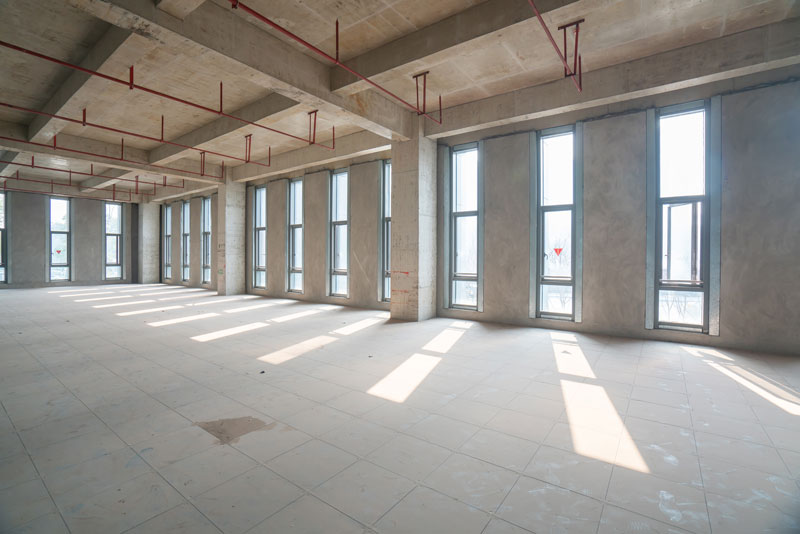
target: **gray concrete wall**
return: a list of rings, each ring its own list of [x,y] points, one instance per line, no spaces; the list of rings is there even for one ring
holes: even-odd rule
[[[253,188],[249,186],[247,196],[247,282],[248,292],[278,297],[375,309],[389,309],[388,303],[379,301],[378,284],[378,262],[379,258],[378,225],[381,161],[370,161],[349,166],[350,243],[349,256],[349,294],[348,298],[328,296],[328,190],[329,170],[324,170],[304,175],[304,293],[287,292],[287,223],[288,179],[273,180],[267,184],[267,290],[252,287],[252,255],[253,239],[252,232]]]
[[[80,285],[105,283],[103,250],[104,230],[104,201],[81,198],[71,198],[72,219],[71,230],[71,282],[48,282],[49,257],[48,242],[48,195],[16,192],[9,192],[7,198],[8,219],[7,230],[9,235],[8,252],[8,284],[0,284],[0,288],[33,287],[56,285]],[[131,245],[131,206],[123,203],[123,280],[109,280],[108,283],[130,282],[132,260],[136,261]]]
[[[138,222],[139,232],[139,248],[137,256],[140,283],[154,283],[159,281],[160,263],[160,238],[161,226],[160,221],[161,213],[159,204],[151,203],[141,203],[139,207],[139,218]]]
[[[720,337],[645,328],[645,202],[646,128],[644,111],[584,123],[584,206],[583,323],[528,319],[529,259],[529,148],[526,133],[485,140],[485,194],[484,313],[444,309],[439,303],[438,315],[624,336],[716,345],[753,350],[800,353],[800,285],[797,280],[800,257],[800,163],[800,111],[794,103],[800,101],[800,82],[722,96],[722,192]]]

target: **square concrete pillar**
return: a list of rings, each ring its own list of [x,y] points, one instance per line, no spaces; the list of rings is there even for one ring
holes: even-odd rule
[[[138,279],[133,282],[148,284],[159,282],[159,265],[160,230],[160,204],[148,203],[139,203],[138,226],[138,248],[137,252],[138,270]]]
[[[245,294],[246,290],[245,278],[246,238],[246,192],[244,183],[233,182],[228,177],[225,184],[219,186],[217,205],[217,279],[217,290],[219,295]]]
[[[436,313],[436,213],[437,198],[436,175],[436,141],[422,136],[422,119],[413,139],[403,142],[392,142],[392,234],[391,249],[392,289],[390,311],[392,318],[410,321],[419,321],[434,317]]]

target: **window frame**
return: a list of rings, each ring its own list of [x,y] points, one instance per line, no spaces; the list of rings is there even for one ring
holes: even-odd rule
[[[163,247],[162,247],[164,258],[163,264],[164,270],[164,279],[168,280],[172,280],[172,264],[171,260],[172,248],[172,204],[164,204],[163,217],[163,230],[162,234],[163,238]]]
[[[297,178],[288,180],[287,193],[287,241],[286,245],[287,255],[286,288],[286,292],[304,294],[304,273],[305,253],[304,218],[305,214],[304,205],[305,203],[304,180],[303,176]],[[301,207],[300,223],[292,224],[292,212],[293,208],[292,187],[293,183],[299,183],[302,196]],[[294,229],[300,229],[303,250],[302,253],[302,265],[298,268],[293,265],[294,248],[296,245],[294,241]],[[299,274],[301,281],[301,288],[291,288],[291,274]]]
[[[72,215],[73,203],[69,197],[65,197],[49,196],[47,208],[48,230],[48,252],[48,280],[51,282],[68,282],[72,280]],[[67,201],[67,231],[56,230],[52,230],[52,217],[51,212],[53,200]],[[67,249],[67,258],[66,263],[60,264],[52,264],[52,236],[55,234],[62,234],[66,235]],[[63,278],[53,279],[52,274],[53,267],[67,267],[67,277]]]
[[[104,235],[103,244],[103,259],[104,265],[103,280],[124,280],[123,252],[124,220],[124,208],[122,202],[105,201],[103,213],[103,231]],[[118,206],[120,211],[119,216],[120,224],[119,233],[108,233],[107,228],[107,206],[114,205]],[[115,263],[108,263],[107,252],[107,244],[109,235],[115,237],[116,241],[117,258]],[[119,277],[109,277],[107,273],[108,267],[120,267],[120,273]]]
[[[201,261],[202,265],[201,270],[201,284],[211,284],[211,262],[212,258],[211,245],[212,232],[211,205],[211,196],[201,197]]]
[[[530,200],[531,212],[530,253],[531,276],[529,300],[530,304],[529,317],[536,319],[548,319],[574,322],[578,323],[582,322],[582,271],[583,243],[583,123],[579,121],[575,123],[531,132],[530,139],[531,196]],[[542,141],[547,138],[560,136],[572,133],[573,144],[572,202],[568,204],[550,205],[545,206],[542,202]],[[545,216],[548,212],[571,211],[571,238],[572,254],[569,280],[562,277],[549,277],[544,275]],[[572,312],[568,314],[542,310],[541,294],[543,286],[563,286],[572,288]]]
[[[0,197],[2,197],[2,203],[3,209],[2,213],[3,217],[0,221],[0,269],[2,269],[2,277],[0,277],[0,283],[8,283],[9,274],[8,261],[8,238],[7,225],[8,227],[9,198],[6,191],[0,191]]]
[[[190,201],[188,200],[182,202],[181,213],[181,281],[189,281],[191,276],[191,258],[190,254],[191,224],[191,218]]]
[[[391,192],[392,170],[392,160],[388,159],[381,162],[381,169],[379,195],[379,243],[380,243],[378,298],[379,302],[391,302]],[[388,216],[386,211],[387,200],[389,205]]]
[[[716,96],[710,99],[694,101],[647,110],[647,210],[646,303],[645,328],[682,331],[712,335],[719,335],[719,289],[720,245],[720,97]],[[704,119],[704,194],[661,197],[660,162],[660,119],[694,113],[702,110]],[[693,214],[692,231],[692,254],[696,255],[695,248],[699,245],[699,280],[663,280],[664,249],[672,245],[663,243],[664,219],[664,208],[688,204],[700,205],[701,213],[699,217]],[[660,321],[660,291],[690,292],[703,294],[702,324]],[[696,226],[698,222],[700,226],[698,241]]]
[[[327,291],[328,296],[339,298],[349,298],[350,283],[349,279],[350,251],[350,191],[349,168],[340,168],[329,173],[328,182],[328,238],[327,246],[328,250],[327,259],[328,274]],[[345,219],[333,220],[334,208],[334,184],[337,176],[345,175],[346,185],[346,202],[347,200]],[[347,259],[347,267],[343,269],[335,269],[335,259],[337,251],[336,230],[341,226],[345,227],[346,240],[345,255]],[[334,276],[344,276],[347,280],[347,293],[334,293]]]
[[[252,238],[253,242],[252,253],[252,287],[266,290],[268,281],[267,276],[268,247],[267,220],[267,183],[253,188],[253,201]],[[263,191],[264,195],[263,209],[264,213],[264,226],[259,226],[258,221],[258,199],[260,191]],[[260,249],[258,237],[260,231],[264,231],[264,265],[259,267],[258,260],[260,253]],[[263,272],[264,281],[263,285],[258,284],[258,273]]]
[[[443,307],[451,309],[482,312],[483,308],[484,222],[484,171],[483,167],[484,141],[479,141],[454,146],[450,148],[448,162],[449,166],[444,194],[447,213],[445,219],[445,233],[447,240],[445,263],[447,271],[446,283],[443,292]],[[454,191],[457,153],[472,150],[477,150],[477,193],[477,210],[473,210],[458,212],[454,211],[455,196]],[[457,235],[456,228],[458,218],[476,216],[477,246],[477,258],[476,275],[455,272]],[[456,281],[475,281],[477,286],[476,302],[475,306],[453,303],[453,286]]]

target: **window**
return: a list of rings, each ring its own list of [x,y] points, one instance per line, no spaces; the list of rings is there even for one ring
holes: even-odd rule
[[[70,243],[70,231],[71,223],[70,200],[62,198],[50,198],[50,281],[64,281],[70,279],[70,262],[71,258]]]
[[[105,239],[104,243],[105,251],[105,279],[109,280],[116,279],[122,279],[122,217],[123,211],[121,203],[106,202],[104,218],[105,226]]]
[[[480,311],[482,307],[481,287],[482,261],[482,182],[479,170],[480,166],[479,145],[473,144],[455,147],[452,153],[452,169],[449,196],[449,248],[450,252],[449,265],[449,306],[455,308],[475,309]]]
[[[170,205],[164,205],[163,242],[164,266],[164,276],[167,280],[172,278],[171,264],[172,246],[171,224],[172,220],[172,210]]]
[[[381,189],[381,257],[380,261],[381,269],[381,300],[388,302],[391,296],[391,181],[392,165],[391,161],[383,161],[383,167]]]
[[[649,152],[648,196],[652,190],[652,201],[648,197],[648,251],[654,253],[648,261],[648,307],[648,327],[669,328],[703,332],[709,332],[709,314],[717,315],[717,305],[710,307],[710,287],[715,286],[713,301],[718,302],[718,275],[713,276],[717,283],[711,284],[712,247],[714,251],[713,263],[719,265],[718,230],[719,212],[718,195],[711,195],[712,187],[709,170],[714,166],[709,159],[709,110],[705,101],[652,110],[648,115],[648,129],[653,146],[648,146]],[[715,222],[716,236],[712,244],[711,221]]]
[[[0,192],[0,282],[7,282],[7,245],[6,222],[6,192]]]
[[[202,284],[210,283],[211,279],[211,197],[204,197],[201,205],[202,225]]]
[[[330,295],[344,297],[348,296],[348,258],[349,254],[348,239],[348,170],[333,172],[330,178],[330,187],[329,192],[330,206],[329,210],[330,216],[330,255],[329,259],[330,273]]]
[[[181,223],[181,232],[182,276],[182,280],[185,281],[189,280],[190,276],[190,205],[189,201],[182,202]]]
[[[531,248],[537,252],[531,267],[535,272],[532,298],[534,317],[580,321],[580,274],[582,243],[582,180],[580,143],[582,136],[582,124],[573,125],[541,131],[537,136],[536,155],[537,159],[534,204],[536,208],[532,236],[535,240]]]
[[[288,213],[289,224],[288,225],[288,290],[294,292],[303,292],[303,184],[302,179],[296,179],[289,182],[288,201],[289,206]]]
[[[261,187],[256,187],[254,191],[254,211],[253,222],[254,226],[253,243],[253,287],[266,288],[267,235],[266,190],[266,186]]]

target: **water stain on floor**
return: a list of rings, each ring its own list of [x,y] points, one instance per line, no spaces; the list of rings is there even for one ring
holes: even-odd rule
[[[200,422],[196,422],[195,424],[218,439],[221,444],[225,444],[236,443],[240,437],[252,432],[260,430],[268,430],[276,425],[274,422],[268,425],[264,422],[254,417],[245,417],[222,419],[212,421]]]

